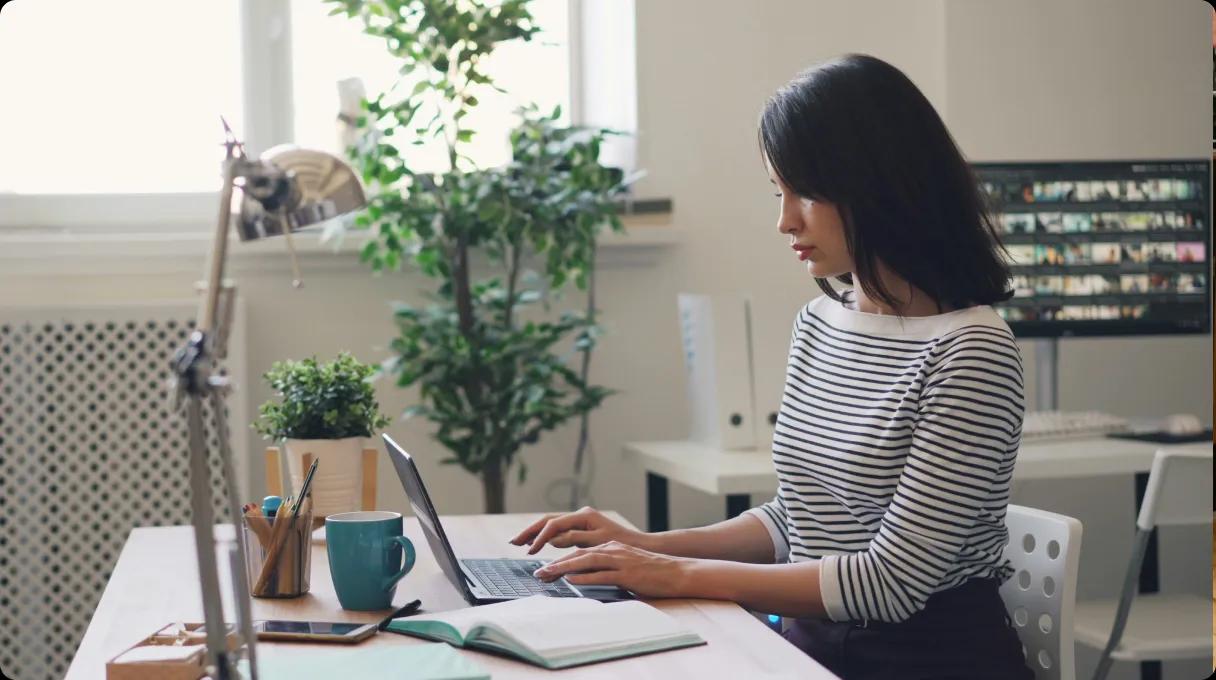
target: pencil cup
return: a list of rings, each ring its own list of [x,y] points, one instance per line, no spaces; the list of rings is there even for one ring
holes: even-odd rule
[[[241,525],[246,548],[246,568],[253,597],[287,598],[300,596],[308,592],[310,587],[310,573],[312,512],[300,513],[294,520],[286,513],[271,520],[263,516],[244,517]],[[275,543],[281,543],[281,547],[275,548]]]

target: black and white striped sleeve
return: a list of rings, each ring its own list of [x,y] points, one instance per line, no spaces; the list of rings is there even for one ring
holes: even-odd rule
[[[755,516],[763,523],[769,534],[774,547],[774,563],[782,563],[788,560],[790,549],[787,525],[788,519],[788,513],[784,502],[779,491],[774,499],[760,506],[750,509],[745,513]]]
[[[997,329],[972,330],[945,339],[935,348],[933,365],[927,370],[906,462],[892,499],[868,548],[859,552],[824,556],[820,563],[820,585],[825,607],[832,620],[902,621],[921,610],[967,542],[979,516],[987,510],[995,486],[1008,483],[1011,438],[1015,438],[1025,413],[1020,355],[1012,337]]]

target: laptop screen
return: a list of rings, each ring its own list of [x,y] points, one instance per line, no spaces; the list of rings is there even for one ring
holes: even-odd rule
[[[464,575],[444,531],[415,464],[411,457],[393,440],[387,435],[382,435],[388,453],[398,474],[415,516],[421,526],[437,562],[447,577],[470,603],[474,599],[469,589]]]

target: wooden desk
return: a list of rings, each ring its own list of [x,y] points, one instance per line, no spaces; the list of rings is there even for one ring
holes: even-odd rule
[[[836,677],[734,603],[683,599],[651,602],[708,640],[708,645],[558,671],[548,671],[524,663],[474,651],[460,652],[474,656],[497,680],[558,675],[564,678],[658,680],[685,678],[830,679]],[[129,537],[66,677],[70,680],[105,678],[105,661],[166,624],[178,621],[202,621],[202,606],[191,527],[135,528]],[[290,600],[253,599],[254,618],[372,622],[390,613],[342,611],[332,587],[324,544],[313,544],[310,594]],[[448,516],[442,520],[457,553],[467,557],[525,557],[525,549],[507,544],[507,538],[540,515]],[[394,607],[420,597],[424,611],[440,611],[468,606],[439,570],[415,519],[407,516],[404,530],[421,553],[414,569],[398,586]],[[259,642],[258,655],[323,655],[328,645]],[[391,633],[380,633],[361,645],[418,645],[421,640]],[[221,582],[227,615],[233,618],[228,580]],[[216,534],[228,540],[232,535],[231,526],[221,526]],[[547,547],[540,555],[551,558],[565,551]]]

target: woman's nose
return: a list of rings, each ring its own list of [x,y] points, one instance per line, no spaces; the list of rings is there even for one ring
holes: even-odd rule
[[[796,220],[790,218],[784,210],[778,219],[778,232],[784,234],[793,234],[797,232],[799,228]]]

